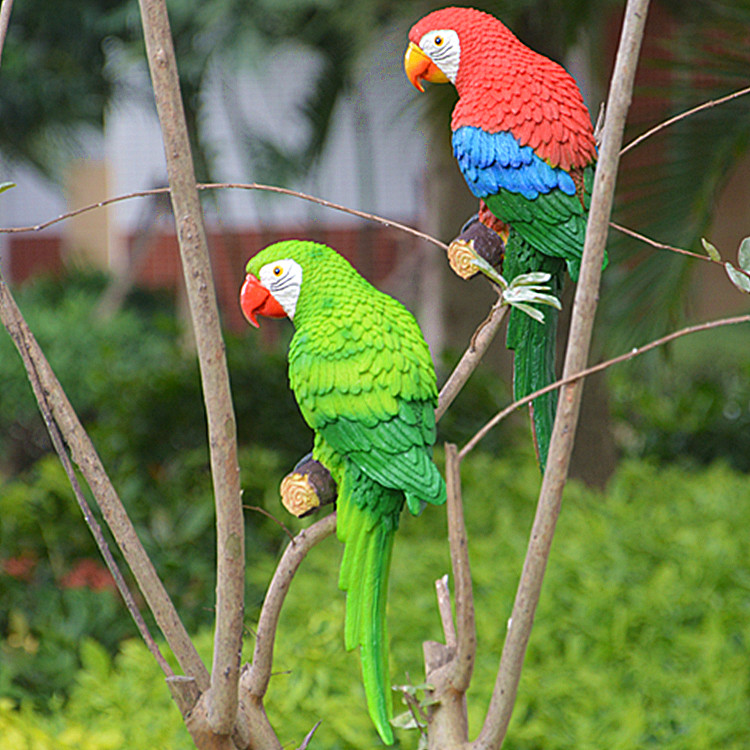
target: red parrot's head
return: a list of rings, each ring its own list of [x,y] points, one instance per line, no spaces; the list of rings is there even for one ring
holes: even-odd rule
[[[246,266],[246,276],[240,292],[240,306],[245,317],[252,326],[259,327],[256,315],[277,318],[288,317],[293,320],[301,288],[302,276],[302,268],[298,262],[292,258],[283,256],[285,248],[283,243],[277,243],[251,259]],[[278,248],[280,252],[272,252]]]
[[[487,41],[497,49],[497,35],[513,37],[508,29],[499,21],[489,14],[470,8],[448,7],[429,14],[416,23],[409,32],[409,44],[405,54],[404,65],[407,76],[416,89],[424,91],[421,81],[457,84],[462,56],[469,59],[464,67],[474,67],[472,58],[476,57],[475,52]]]

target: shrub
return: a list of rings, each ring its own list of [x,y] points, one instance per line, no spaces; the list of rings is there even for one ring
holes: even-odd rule
[[[745,478],[721,464],[691,472],[630,461],[621,467],[604,495],[573,483],[568,488],[506,746],[517,750],[642,747],[740,750],[750,744],[750,679],[746,659],[750,629],[747,598],[750,575],[750,552],[740,531],[750,523],[750,493]],[[267,710],[283,741],[296,746],[320,718],[314,745],[331,750],[379,746],[365,707],[357,657],[343,650],[344,595],[336,589],[341,546],[331,537],[312,551],[293,582],[280,622]],[[91,750],[147,746],[191,747],[156,665],[141,642],[125,641],[114,661],[102,647],[87,641],[82,650],[83,662],[66,705],[53,701],[49,715],[0,703],[0,736],[22,738],[8,748],[27,748],[33,736],[40,749],[66,747],[48,737],[85,737]],[[531,456],[500,460],[478,455],[464,462],[462,472],[477,613],[479,657],[469,698],[471,733],[477,732],[492,687],[533,513],[538,474]],[[450,569],[442,510],[428,508],[420,518],[404,517],[395,546],[389,602],[392,677],[398,684],[423,681],[420,641],[441,638],[432,582]],[[248,577],[258,590],[268,582],[275,561],[265,557],[249,567]],[[210,649],[211,633],[205,631],[197,640],[205,659]],[[261,601],[248,599],[248,634]],[[416,746],[414,732],[396,731],[404,746]],[[244,659],[251,657],[252,635],[246,638]]]
[[[750,358],[747,353],[747,331],[737,326],[693,335],[674,342],[667,354],[657,352],[612,370],[609,377],[612,409],[618,441],[625,454],[634,457],[650,457],[664,463],[703,464],[722,458],[741,471],[750,472]]]

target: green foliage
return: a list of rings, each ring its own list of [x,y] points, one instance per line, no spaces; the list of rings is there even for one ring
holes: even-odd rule
[[[204,414],[195,358],[179,347],[180,327],[162,298],[139,291],[126,309],[105,323],[93,313],[104,282],[100,277],[74,276],[60,280],[41,279],[19,291],[18,302],[85,425],[142,540],[189,628],[211,621],[215,586],[215,531]],[[53,694],[66,694],[77,663],[75,644],[86,633],[114,652],[119,639],[136,631],[111,591],[92,590],[100,579],[79,574],[100,558],[57,457],[49,452],[49,443],[20,359],[9,337],[0,333],[0,570],[0,689],[0,694],[43,701]],[[228,351],[238,415],[243,486],[253,504],[277,509],[279,478],[311,447],[310,432],[302,423],[286,384],[286,365],[282,355],[266,355],[243,339],[229,338]],[[246,536],[249,561],[275,550],[275,523],[249,510]],[[263,588],[247,593],[257,600]],[[70,576],[79,589],[69,590]]]
[[[750,585],[750,552],[740,531],[750,524],[750,489],[745,478],[720,464],[691,472],[636,461],[623,464],[604,495],[571,483],[568,487],[507,743],[514,750],[642,747],[740,750],[749,744],[750,682],[746,657],[750,634],[747,600]],[[344,595],[336,589],[340,544],[332,537],[311,551],[293,582],[281,618],[266,709],[283,742],[295,747],[320,718],[314,745],[331,750],[380,746],[366,711],[357,658],[343,650]],[[191,746],[159,671],[142,643],[127,640],[114,661],[102,647],[88,641],[81,647],[83,667],[77,674],[67,705],[52,701],[49,715],[0,703],[0,736],[15,738],[8,748],[45,748],[85,747],[93,750],[148,746],[178,748]],[[477,613],[479,656],[469,697],[471,734],[478,731],[492,686],[534,510],[538,473],[531,455],[501,461],[480,454],[464,462],[462,473]],[[432,582],[449,570],[443,511],[429,507],[418,520],[405,516],[395,544],[389,603],[393,681],[418,687],[423,678],[420,641],[442,638]],[[264,558],[248,568],[250,582],[265,586],[275,562]],[[395,730],[404,747],[417,746],[415,730]],[[204,659],[210,650],[210,632],[197,639]],[[244,658],[248,659],[254,641],[247,635]],[[75,738],[67,745],[53,737]]]
[[[748,326],[740,325],[697,334],[674,342],[666,355],[658,353],[640,358],[612,370],[609,375],[610,398],[617,440],[626,455],[651,457],[662,462],[707,463],[721,457],[741,471],[750,472],[750,359],[747,355]]]
[[[47,173],[55,172],[63,156],[71,154],[81,126],[101,127],[104,109],[112,93],[113,83],[104,73],[104,38],[116,28],[126,37],[131,38],[122,22],[123,10],[120,0],[59,0],[53,13],[45,0],[31,0],[18,4],[13,10],[3,52],[3,96],[0,102],[0,150],[7,157],[28,162]]]
[[[750,521],[750,490],[744,478],[719,465],[697,473],[655,468],[645,463],[628,463],[620,470],[604,496],[572,484],[568,489],[508,742],[509,748],[634,747],[743,748],[750,739],[745,717],[750,709],[750,686],[745,657],[750,630],[746,601],[750,576],[750,554],[739,531]],[[335,591],[337,543],[332,539],[313,551],[293,584],[281,620],[267,710],[285,742],[299,741],[317,719],[323,720],[315,739],[324,748],[369,747],[378,744],[373,729],[369,727],[355,658],[342,653],[343,596]],[[463,465],[464,493],[478,618],[479,656],[469,701],[472,733],[478,730],[492,686],[532,519],[537,470],[529,457],[502,461],[480,455]],[[396,683],[421,682],[423,675],[419,644],[423,639],[441,639],[432,582],[449,569],[442,513],[427,509],[418,520],[405,517],[395,543],[389,603],[393,678]],[[405,746],[416,746],[415,733],[397,732]],[[250,571],[252,577],[267,577],[271,566]]]
[[[162,673],[151,655],[139,640],[126,640],[114,660],[100,644],[91,639],[84,639],[79,648],[82,667],[76,675],[69,699],[64,708],[59,700],[52,700],[48,714],[38,713],[29,702],[18,706],[8,699],[0,699],[0,735],[7,750],[117,750],[127,748],[168,748],[178,750],[194,747],[175,704],[170,699]],[[205,654],[210,644],[210,637],[207,633],[197,641]]]

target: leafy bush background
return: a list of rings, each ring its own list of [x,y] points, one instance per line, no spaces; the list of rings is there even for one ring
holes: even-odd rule
[[[538,748],[745,748],[750,741],[750,676],[746,666],[750,637],[750,552],[739,532],[750,523],[750,492],[745,477],[721,464],[691,472],[630,460],[619,469],[605,495],[574,484],[569,485],[507,746],[527,750]],[[365,709],[356,656],[342,650],[343,596],[336,588],[340,548],[332,538],[314,550],[294,581],[281,620],[267,710],[285,742],[298,744],[317,719],[323,719],[314,744],[327,749],[378,747]],[[153,661],[139,640],[127,640],[114,660],[102,646],[87,640],[80,649],[84,667],[76,675],[67,704],[55,699],[43,710],[12,710],[8,702],[0,703],[0,734],[11,748],[54,748],[190,747],[190,741]],[[490,693],[533,511],[534,463],[527,455],[502,460],[480,455],[464,463],[465,496],[478,617],[479,659],[469,700],[472,731],[477,730]],[[441,638],[432,582],[449,569],[442,512],[427,510],[420,519],[405,518],[396,544],[390,598],[392,672],[397,683],[422,682],[420,641]],[[249,581],[260,588],[268,578],[275,562],[267,557],[249,568]],[[413,732],[397,732],[405,747],[417,746]],[[210,634],[206,632],[198,639],[206,658],[210,651]],[[493,502],[486,503],[487,486],[492,488]]]

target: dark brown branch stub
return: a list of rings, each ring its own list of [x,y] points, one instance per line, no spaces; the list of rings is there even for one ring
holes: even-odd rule
[[[300,518],[310,515],[322,506],[334,503],[337,497],[337,490],[335,482],[327,468],[308,454],[295,466],[294,470],[285,476],[281,483],[280,490],[282,505],[293,515]]]
[[[471,261],[478,256],[497,269],[501,269],[505,249],[505,245],[501,237],[497,233],[480,221],[479,215],[475,215],[465,223],[459,235],[448,246],[447,255],[451,269],[462,279],[469,279],[478,273],[478,269]]]

